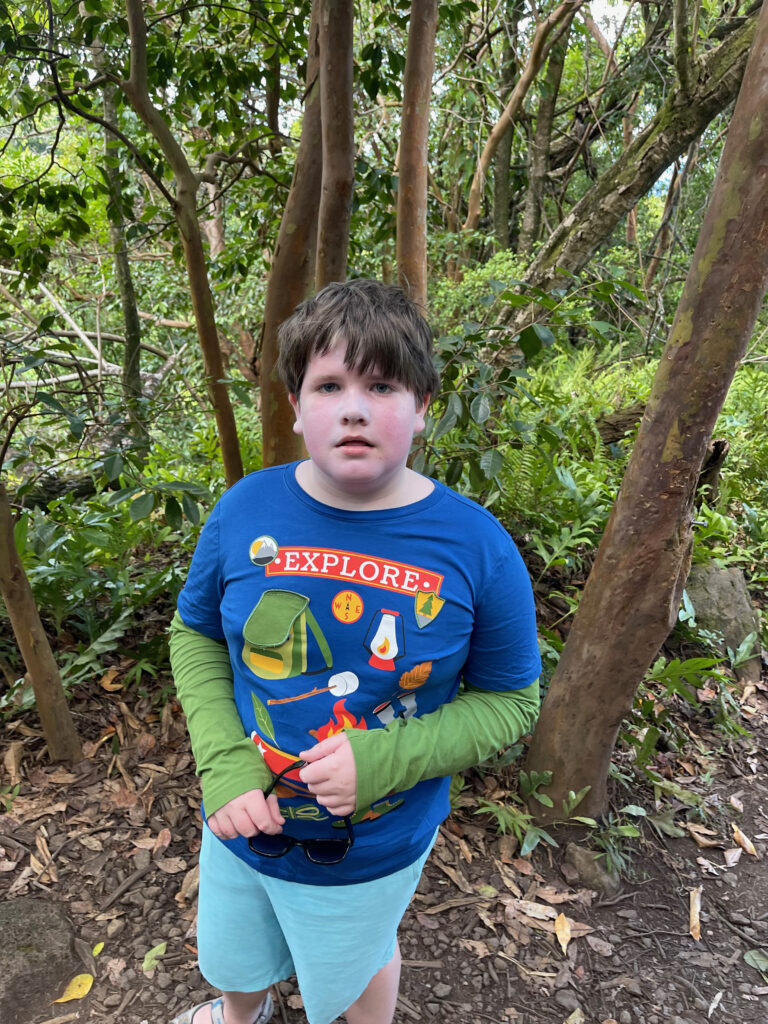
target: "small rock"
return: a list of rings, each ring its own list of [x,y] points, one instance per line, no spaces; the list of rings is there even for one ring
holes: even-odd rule
[[[620,1010],[618,1021],[619,1019],[619,1024],[631,1024],[632,1018],[631,1012],[626,1009]]]
[[[435,1016],[439,1013],[441,1008],[439,1004],[434,1002],[429,1002],[425,1004],[427,1010],[430,1015]]]
[[[567,1011],[572,1012],[580,1008],[578,999],[572,991],[568,989],[562,989],[555,992],[554,997],[555,1002]]]
[[[444,983],[439,983],[434,985],[433,992],[436,997],[440,999],[445,999],[451,994],[452,986]]]
[[[172,976],[167,973],[158,973],[154,980],[155,986],[161,990],[169,989],[173,982]]]
[[[618,874],[614,871],[608,871],[605,866],[605,859],[598,853],[573,843],[569,843],[566,848],[565,860],[575,868],[582,883],[588,887],[606,895],[612,895],[618,892],[620,887],[620,880]]]

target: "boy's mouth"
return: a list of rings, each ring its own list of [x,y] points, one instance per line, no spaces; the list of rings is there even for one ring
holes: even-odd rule
[[[370,448],[374,446],[364,438],[360,437],[345,437],[337,445],[337,447],[352,448],[359,448],[361,447]]]

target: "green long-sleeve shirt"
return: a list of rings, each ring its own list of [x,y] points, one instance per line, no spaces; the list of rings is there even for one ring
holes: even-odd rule
[[[448,776],[479,763],[497,751],[515,742],[534,725],[539,705],[538,680],[521,690],[490,691],[467,686],[454,700],[423,716],[396,720],[380,730],[346,729],[354,757],[357,781],[356,809],[363,809],[389,793],[403,791],[428,778]],[[202,785],[204,811],[210,816],[227,802],[252,789],[264,789],[273,778],[257,747],[245,733],[234,700],[232,670],[227,646],[186,626],[177,612],[170,627],[171,662],[179,698],[186,714],[192,747]]]

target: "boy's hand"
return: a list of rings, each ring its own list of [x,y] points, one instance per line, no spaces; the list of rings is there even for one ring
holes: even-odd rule
[[[272,793],[266,801],[261,789],[254,789],[229,801],[207,819],[208,826],[219,839],[231,839],[238,836],[251,837],[261,832],[272,834],[280,833],[285,820],[280,812],[277,797]]]
[[[345,816],[354,813],[356,801],[356,768],[351,744],[345,733],[341,732],[322,741],[311,748],[299,753],[298,757],[309,764],[299,772],[300,777],[320,804],[336,816]]]

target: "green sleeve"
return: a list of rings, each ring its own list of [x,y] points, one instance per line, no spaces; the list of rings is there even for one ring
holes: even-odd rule
[[[177,611],[170,626],[170,643],[171,663],[178,695],[187,719],[192,748],[201,781],[205,814],[209,817],[230,800],[252,789],[265,789],[272,777],[256,745],[246,735],[234,701],[232,668],[227,647],[223,642],[210,638],[186,626]]]
[[[488,691],[469,686],[452,701],[423,716],[396,720],[382,729],[364,730],[346,729],[354,755],[357,777],[356,809],[362,809],[388,794],[407,790],[421,780],[452,775],[461,770],[478,764],[501,749],[515,742],[531,728],[536,718],[539,705],[539,685],[537,680],[526,688],[507,691]]]

